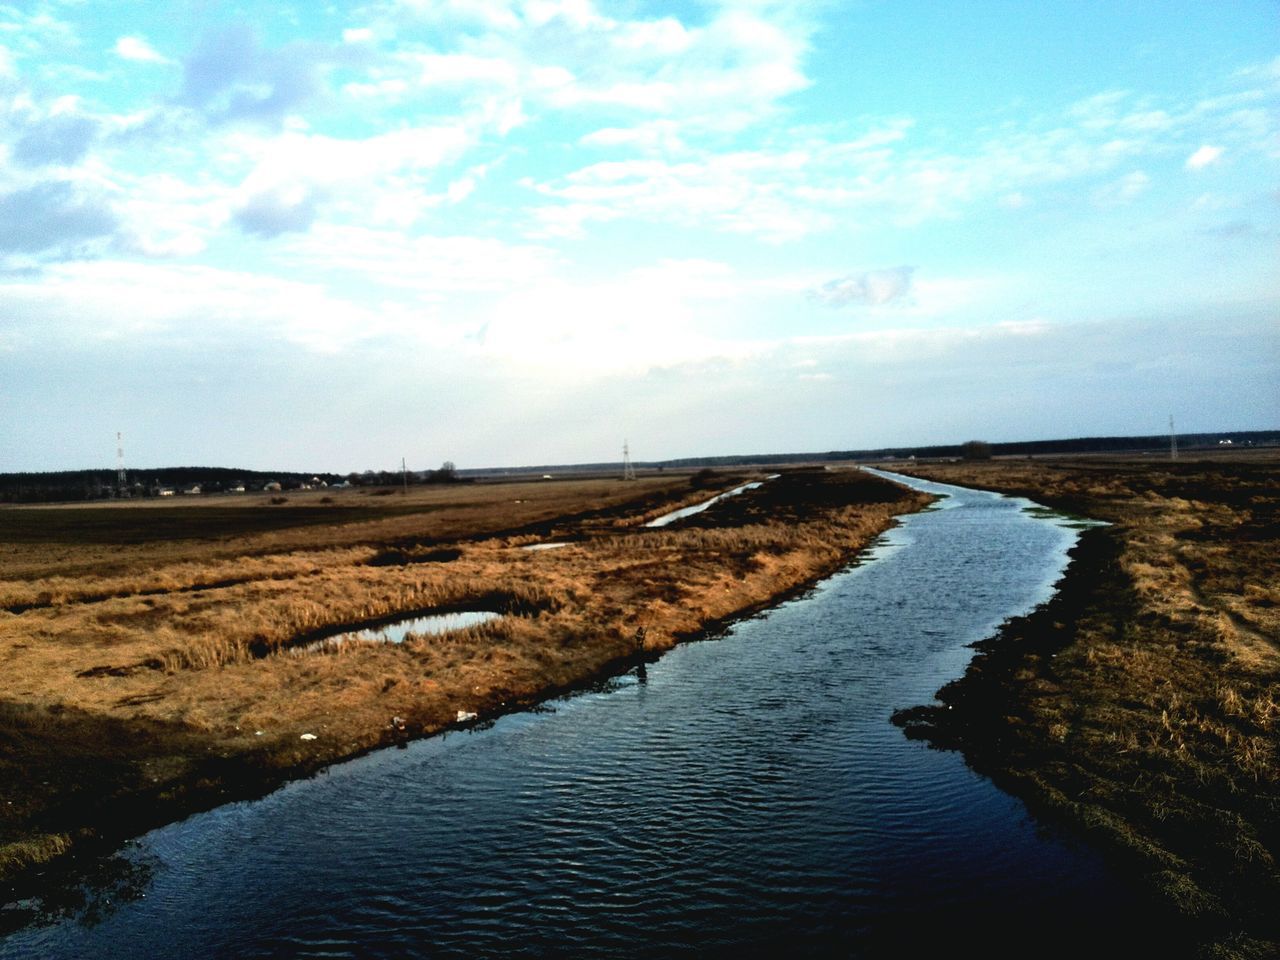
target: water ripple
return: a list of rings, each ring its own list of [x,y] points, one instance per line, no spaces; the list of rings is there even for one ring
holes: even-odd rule
[[[920,703],[965,668],[971,643],[1047,597],[1076,533],[1024,512],[1020,502],[954,488],[940,509],[912,516],[868,553],[875,558],[711,642],[683,646],[649,667],[646,684],[631,677],[537,713],[506,717],[487,729],[424,741],[342,765],[320,779],[294,784],[257,803],[233,805],[154,832],[142,848],[163,863],[148,897],[91,928],[69,923],[0,940],[0,957],[123,957],[675,956],[813,954],[899,956],[927,930],[945,931],[954,948],[981,946],[989,957],[1011,928],[1070,914],[1137,923],[1141,915],[1095,857],[1036,828],[1020,805],[969,771],[958,755],[927,750],[887,723],[893,709]]]

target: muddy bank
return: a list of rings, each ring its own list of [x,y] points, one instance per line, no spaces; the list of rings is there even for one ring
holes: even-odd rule
[[[1055,598],[1031,615],[1008,622],[996,637],[982,643],[965,676],[938,691],[938,704],[899,711],[893,718],[909,735],[964,754],[970,764],[1042,812],[1086,831],[1145,880],[1152,894],[1189,925],[1201,956],[1274,957],[1280,949],[1280,868],[1280,792],[1276,764],[1280,660],[1275,647],[1273,585],[1280,581],[1274,530],[1277,495],[1273,465],[1088,463],[1051,465],[1003,464],[912,469],[928,478],[1014,493],[1114,523],[1084,533]]]

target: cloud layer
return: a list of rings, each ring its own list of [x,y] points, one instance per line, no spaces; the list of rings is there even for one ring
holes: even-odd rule
[[[382,0],[361,6],[268,5],[251,21],[217,5],[192,7],[186,20],[85,0],[0,10],[0,398],[37,408],[52,379],[96,397],[114,395],[124,353],[137,373],[116,403],[119,420],[184,402],[182,390],[145,377],[180,357],[213,409],[277,406],[281,422],[308,418],[309,403],[339,390],[353,411],[448,408],[448,416],[406,415],[377,438],[457,432],[471,447],[451,459],[573,459],[625,430],[651,456],[796,446],[874,445],[830,411],[894,405],[908,387],[955,399],[918,417],[962,434],[1056,435],[1078,429],[1070,411],[1025,420],[1002,399],[955,386],[981,361],[1054,394],[1093,386],[1098,433],[1114,409],[1136,424],[1155,383],[1137,358],[1160,339],[1146,323],[1177,315],[1182,342],[1162,345],[1159,362],[1175,368],[1196,351],[1223,363],[1215,318],[1229,312],[1265,346],[1276,310],[1280,69],[1252,8],[1209,22],[1135,13],[1133,34],[1082,19],[1068,36],[1053,27],[1070,6],[1029,6],[1016,31],[974,14],[957,15],[950,32],[1015,52],[1034,39],[1046,52],[1033,66],[1012,56],[994,81],[981,70],[935,73],[918,54],[928,31],[911,4],[715,3],[654,7],[602,0]],[[1254,387],[1275,388],[1275,351],[1255,349]],[[1203,394],[1185,401],[1227,417],[1246,407]],[[1066,362],[1058,352],[1072,345],[1128,360]],[[1085,60],[1092,88],[1043,66]],[[52,404],[31,414],[49,437],[65,427]],[[72,449],[40,464],[82,466],[90,454]],[[1193,381],[1203,385],[1232,373],[1210,364]],[[325,385],[280,371],[324,368]],[[1142,81],[1119,69],[1143,49]],[[533,440],[518,454],[507,447],[512,433]],[[667,438],[660,450],[642,442],[645,430]],[[1224,61],[1195,61],[1208,48],[1223,51]],[[228,435],[223,462],[243,450]]]

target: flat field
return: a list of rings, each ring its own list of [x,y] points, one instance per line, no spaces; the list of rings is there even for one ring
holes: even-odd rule
[[[793,470],[669,528],[642,525],[661,513],[702,500],[760,474],[657,475],[626,483],[616,480],[536,481],[412,488],[379,495],[351,489],[271,496],[183,498],[172,501],[0,509],[0,790],[0,882],[29,886],[32,868],[74,848],[121,839],[192,810],[254,793],[378,746],[445,729],[467,713],[484,718],[580,684],[802,587],[842,566],[900,514],[929,500],[856,470]],[[440,635],[412,635],[401,644],[351,640],[315,645],[337,632],[434,611],[485,610],[502,615],[488,623]],[[524,549],[547,540],[566,544],[550,550]]]

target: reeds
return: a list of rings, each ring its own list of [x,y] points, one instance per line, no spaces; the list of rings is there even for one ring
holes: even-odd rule
[[[0,612],[6,697],[40,709],[73,707],[86,725],[84,769],[97,771],[103,796],[157,791],[150,774],[115,762],[96,732],[114,723],[126,743],[147,743],[175,796],[183,796],[193,756],[251,757],[254,770],[302,770],[386,742],[390,717],[399,716],[417,733],[446,728],[461,711],[486,713],[579,683],[635,655],[635,630],[647,628],[646,650],[658,651],[718,620],[738,614],[818,578],[851,559],[899,513],[923,504],[924,498],[903,493],[895,502],[839,503],[839,476],[821,474],[795,481],[795,501],[785,522],[740,522],[736,526],[648,529],[628,524],[635,514],[661,513],[688,496],[687,481],[677,477],[626,484],[610,481],[514,485],[486,490],[439,490],[380,500],[368,519],[215,540],[120,546],[65,544],[0,553],[0,601],[24,613]],[[440,635],[416,635],[394,644],[341,641],[294,654],[305,644],[350,629],[429,612],[470,608],[501,612],[497,620]],[[29,729],[10,789],[15,795],[44,796],[63,751],[55,726],[36,724]],[[552,533],[575,541],[561,550],[539,553],[519,549]],[[369,564],[373,557],[443,555],[449,562]],[[94,817],[93,808],[58,807],[72,830]],[[834,485],[810,503],[805,484]],[[297,507],[291,503],[270,509],[278,516]]]

